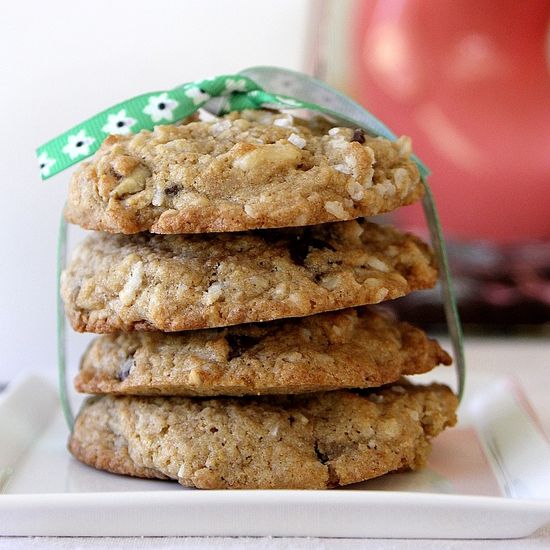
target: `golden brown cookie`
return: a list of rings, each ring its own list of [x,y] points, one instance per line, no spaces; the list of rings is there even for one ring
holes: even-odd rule
[[[416,386],[401,384],[387,388],[358,393],[344,390],[303,396],[250,398],[212,398],[104,396],[90,399],[82,406],[68,447],[76,458],[96,468],[134,476],[177,480],[184,486],[213,489],[273,489],[277,488],[318,489],[350,484],[379,476],[389,472],[417,468],[424,464],[430,449],[430,440],[448,426],[455,425],[457,399],[446,386]]]
[[[411,158],[410,141],[404,137],[393,143],[384,138],[369,136],[359,129],[333,128],[317,121],[307,122],[286,114],[263,111],[246,111],[227,115],[219,119],[158,127],[153,131],[142,131],[135,135],[109,136],[92,160],[81,165],[72,178],[65,215],[68,220],[85,228],[120,233],[134,233],[146,230],[160,234],[221,232],[308,225],[375,215],[414,202],[422,196],[423,190],[417,166]]]
[[[427,372],[439,364],[451,364],[451,358],[434,340],[430,340],[424,332],[406,323],[395,321],[388,316],[362,308],[319,314],[314,316],[257,324],[242,325],[223,329],[210,329],[169,334],[136,332],[102,336],[93,341],[82,360],[80,371],[75,381],[76,388],[82,393],[109,393],[135,395],[180,395],[191,396],[283,394],[315,392],[348,388],[376,387],[396,381],[402,376]]]
[[[393,299],[415,290],[432,287],[436,283],[437,271],[431,250],[415,236],[366,222],[349,221],[303,228],[195,236],[142,234],[129,236],[100,233],[89,236],[75,252],[72,260],[62,277],[62,293],[68,316],[77,331],[108,332],[139,330],[175,331],[222,326],[300,316]]]

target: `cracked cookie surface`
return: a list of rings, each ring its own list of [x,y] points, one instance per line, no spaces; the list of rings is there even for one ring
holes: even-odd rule
[[[68,221],[89,229],[128,234],[146,231],[163,234],[241,231],[253,229],[310,225],[379,214],[416,201],[422,196],[423,190],[417,166],[411,158],[410,141],[403,137],[393,143],[382,137],[372,137],[357,128],[330,128],[326,122],[300,120],[288,114],[265,111],[244,111],[205,121],[197,120],[180,125],[160,125],[154,130],[126,136],[109,136],[91,161],[82,164],[73,175],[65,214]]]
[[[427,372],[439,364],[451,364],[451,359],[435,340],[429,339],[424,332],[406,323],[393,320],[387,315],[361,308],[267,323],[169,334],[136,332],[102,336],[93,341],[82,360],[80,372],[75,380],[75,387],[82,393],[109,393],[135,395],[185,395],[190,396],[282,394],[315,392],[348,388],[376,387],[396,381],[402,376]]]
[[[439,385],[423,386],[401,384],[366,392],[339,391],[303,396],[248,398],[214,398],[102,396],[88,399],[79,414],[68,447],[76,458],[96,468],[134,476],[177,480],[184,486],[213,489],[264,488],[320,489],[359,482],[394,471],[418,468],[425,463],[430,449],[430,440],[448,426],[455,425],[457,399],[447,387]]]
[[[72,260],[62,276],[61,290],[71,324],[76,330],[102,333],[137,330],[158,330],[167,332],[225,326],[290,317],[298,317],[397,298],[412,291],[434,286],[437,279],[435,260],[428,246],[414,236],[364,221],[353,220],[310,227],[240,233],[200,235],[160,235],[142,234],[129,236],[100,233],[91,235],[75,251]]]

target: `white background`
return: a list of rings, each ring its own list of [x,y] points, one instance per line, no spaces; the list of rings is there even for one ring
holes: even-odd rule
[[[187,81],[235,71],[254,65],[277,65],[300,70],[304,65],[310,6],[308,0],[61,0],[47,1],[14,0],[0,3],[0,158],[1,220],[4,230],[0,246],[0,382],[8,380],[21,370],[42,369],[50,371],[55,368],[55,249],[58,220],[65,198],[71,169],[43,183],[40,179],[34,152],[37,146],[99,111],[134,95],[169,88]],[[74,334],[71,347],[81,347],[86,337]]]

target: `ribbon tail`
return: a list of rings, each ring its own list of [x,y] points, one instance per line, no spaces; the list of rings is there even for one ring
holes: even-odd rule
[[[61,275],[66,265],[67,243],[67,222],[62,214],[59,226],[57,249],[57,272],[56,276],[57,284],[56,295],[57,317],[57,357],[59,394],[63,412],[65,419],[70,430],[72,432],[74,424],[74,416],[68,394],[66,366],[66,325],[64,307],[61,295]]]
[[[463,334],[449,265],[447,252],[439,217],[431,190],[426,181],[422,179],[425,190],[425,195],[422,201],[424,211],[430,233],[431,241],[440,269],[440,276],[441,292],[448,330],[451,338],[457,379],[459,401],[463,397],[466,379],[466,371],[463,340]]]
[[[348,124],[358,125],[372,134],[382,136],[394,141],[397,137],[390,129],[358,103],[323,82],[304,74],[281,68],[265,66],[246,68],[240,74],[247,76],[272,93],[290,95],[315,105],[314,109],[344,121]],[[455,358],[459,398],[463,396],[465,381],[465,363],[463,347],[463,337],[442,230],[432,193],[426,181],[430,171],[414,154],[413,159],[418,166],[426,193],[423,202],[424,211],[430,233],[432,243],[440,269],[440,283],[446,319]]]

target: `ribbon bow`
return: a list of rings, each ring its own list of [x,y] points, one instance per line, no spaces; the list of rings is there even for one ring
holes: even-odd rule
[[[47,179],[95,153],[108,135],[136,133],[141,130],[151,130],[157,125],[177,122],[193,114],[200,108],[219,114],[247,109],[273,108],[280,109],[305,109],[321,113],[347,125],[359,126],[373,135],[385,137],[393,141],[397,137],[388,128],[361,106],[323,83],[300,73],[268,67],[259,67],[246,70],[238,74],[217,76],[212,78],[183,84],[171,90],[154,92],[137,96],[109,108],[79,124],[39,147],[37,153],[42,179]],[[429,169],[417,158],[413,157],[424,179],[429,174]],[[257,81],[264,81],[271,92],[267,92]]]

